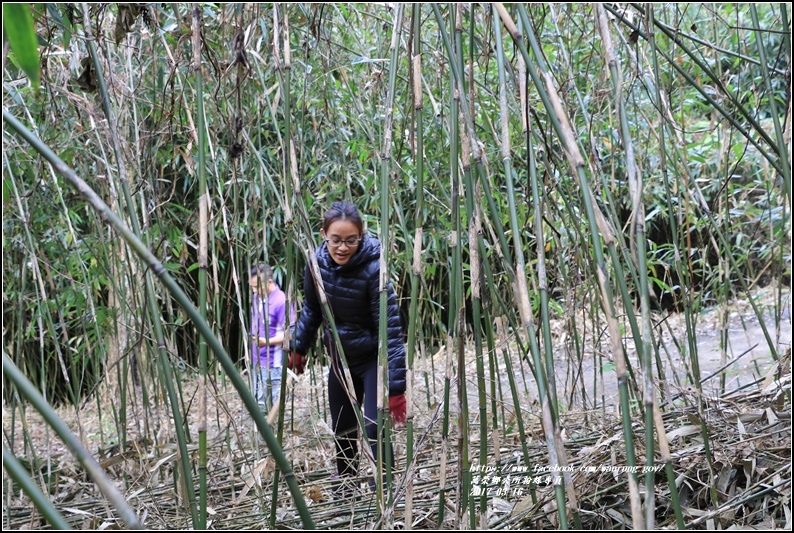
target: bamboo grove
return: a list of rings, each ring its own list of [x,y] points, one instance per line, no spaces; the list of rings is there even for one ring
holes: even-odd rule
[[[709,509],[724,506],[704,387],[716,375],[701,371],[698,330],[703,312],[718,307],[723,370],[735,356],[728,344],[729,302],[747,299],[763,333],[757,341],[782,373],[790,339],[780,338],[791,274],[790,171],[790,7],[786,4],[19,4],[4,11],[4,23],[30,20],[38,38],[36,67],[32,72],[15,30],[3,44],[3,248],[4,494],[24,492],[47,523],[61,530],[76,524],[53,504],[47,481],[53,460],[37,441],[61,441],[126,527],[166,527],[134,506],[135,480],[112,478],[95,456],[113,442],[123,454],[145,442],[152,462],[171,469],[157,480],[180,495],[175,527],[276,527],[288,508],[296,527],[331,527],[306,490],[311,469],[294,442],[304,412],[314,421],[328,420],[322,368],[328,361],[318,346],[299,384],[284,371],[279,412],[263,415],[249,389],[249,270],[267,262],[299,312],[303,271],[314,256],[322,214],[335,200],[353,201],[382,243],[380,338],[386,337],[386,285],[391,279],[400,300],[407,352],[407,426],[393,429],[388,416],[386,342],[381,343],[378,426],[396,437],[400,452],[394,465],[369,460],[376,478],[375,527],[512,527],[488,514],[494,503],[478,486],[480,466],[517,464],[564,473],[557,484],[527,491],[527,506],[547,500],[552,510],[531,518],[538,527],[588,528],[572,466],[580,464],[563,418],[576,411],[592,422],[616,412],[614,452],[628,468],[616,481],[626,494],[630,528],[698,527],[677,497],[681,484],[664,420],[675,407],[691,409],[705,458]],[[251,486],[233,481],[229,492],[218,490],[216,450],[242,454],[240,474],[272,457],[268,483],[252,486],[258,506],[248,522],[224,523],[212,510],[246,495]],[[225,392],[241,400],[247,422],[222,425]],[[686,325],[674,342],[684,371],[670,360],[667,318],[674,314]],[[260,434],[265,446],[236,450],[239,428]],[[769,309],[752,297],[760,286],[775,292]],[[47,422],[44,436],[27,427],[33,412]],[[81,411],[98,415],[97,433],[88,433]],[[614,382],[616,407],[605,400],[604,377]],[[72,412],[77,427],[67,427],[59,414]],[[424,471],[431,471],[432,489],[419,485]],[[718,393],[731,385],[720,372]],[[323,314],[337,336],[328,305]],[[671,512],[659,512],[661,494]],[[782,398],[790,414],[790,388]]]

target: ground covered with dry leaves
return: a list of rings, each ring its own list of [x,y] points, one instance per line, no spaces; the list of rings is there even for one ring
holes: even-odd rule
[[[663,419],[684,517],[689,527],[704,529],[757,528],[791,528],[791,328],[789,294],[780,330],[772,331],[781,344],[780,361],[772,361],[745,302],[738,302],[729,310],[735,348],[726,368],[726,388],[716,386],[719,376],[705,382],[701,408],[695,389],[670,374],[664,382]],[[588,360],[573,365],[566,363],[566,341],[557,339],[558,381],[565,393],[561,423],[582,525],[586,530],[632,527],[626,475],[617,470],[626,463],[622,426],[616,408],[614,379],[592,345]],[[111,406],[118,400],[108,387],[78,411],[63,406],[58,412],[112,477],[148,529],[179,529],[192,527],[184,489],[175,473],[178,458],[172,422],[165,403],[143,412],[139,398],[130,398],[126,448],[118,446]],[[267,529],[273,512],[279,529],[302,527],[282,477],[273,499],[274,464],[232,386],[219,374],[214,381],[209,402],[208,521],[211,529]],[[411,501],[411,524],[406,524],[405,428],[395,436],[398,501],[387,527],[425,529],[467,527],[457,516],[461,501],[457,480],[457,412],[451,413],[449,456],[442,455],[443,350],[418,360],[415,370],[414,416],[416,461],[409,470],[414,486]],[[360,478],[356,499],[333,500],[329,477],[335,471],[333,436],[329,426],[324,381],[327,371],[316,366],[289,386],[282,443],[319,529],[366,529],[384,526],[365,474]],[[526,465],[511,400],[497,407],[504,416],[496,432],[483,437],[489,440],[490,457],[473,461],[490,468],[488,480],[478,472],[476,489],[489,495],[475,525],[494,529],[559,528],[552,485],[545,483],[522,485],[524,476],[514,474],[548,464],[533,379],[524,374],[528,389],[521,396],[527,448],[532,465]],[[33,468],[41,485],[47,485],[52,501],[73,526],[84,529],[116,529],[124,526],[53,433],[30,408],[23,416],[3,406],[4,445],[8,448],[12,434],[15,454]],[[46,523],[4,472],[3,525],[13,529],[45,529]],[[699,331],[704,378],[724,366],[715,334],[716,314],[724,310],[703,313]],[[664,470],[655,476],[656,523],[658,528],[675,528],[669,488]],[[192,442],[189,447],[195,466],[198,456],[196,429],[196,379],[186,373],[181,384]],[[681,338],[682,318],[670,315],[662,342],[674,347]],[[642,418],[636,414],[633,430],[638,464],[645,464]],[[477,406],[473,353],[465,371],[471,406]],[[479,450],[478,425],[472,408],[470,451]],[[674,350],[665,350],[673,373],[684,367]],[[710,467],[700,424],[709,429]],[[439,493],[445,489],[444,517],[439,521]],[[597,393],[585,392],[592,382]],[[752,349],[744,352],[743,338]],[[447,475],[441,484],[443,462]],[[31,438],[25,444],[23,428]]]

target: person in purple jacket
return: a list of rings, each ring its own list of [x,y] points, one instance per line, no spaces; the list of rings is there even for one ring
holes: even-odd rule
[[[255,395],[262,410],[268,410],[278,401],[282,371],[283,348],[286,314],[286,296],[274,281],[271,267],[265,264],[259,264],[250,271],[250,285],[253,291],[251,315],[251,328],[254,386]]]

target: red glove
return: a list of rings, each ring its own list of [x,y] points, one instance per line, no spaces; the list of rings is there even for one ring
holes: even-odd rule
[[[296,352],[291,352],[288,361],[288,368],[294,372],[299,375],[304,373],[307,357]]]
[[[396,425],[406,424],[406,400],[404,394],[394,395],[389,397],[389,406],[393,420]]]

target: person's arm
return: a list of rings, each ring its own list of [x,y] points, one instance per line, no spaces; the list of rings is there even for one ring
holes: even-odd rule
[[[261,347],[271,346],[280,344],[284,342],[284,335],[283,331],[280,333],[278,333],[268,339],[264,337],[258,337],[258,345]]]

